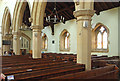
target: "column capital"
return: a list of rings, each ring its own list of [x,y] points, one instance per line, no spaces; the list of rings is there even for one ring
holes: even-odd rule
[[[43,28],[43,26],[38,25],[35,25],[31,26],[31,28],[33,31],[34,32],[41,32],[41,31]]]
[[[16,40],[21,36],[21,32],[13,32],[13,39]]]
[[[91,10],[81,9],[82,10],[74,11],[73,14],[76,18],[82,16],[91,16],[92,18],[93,14],[94,16],[95,10]]]
[[[21,32],[13,32],[13,35],[21,35]]]
[[[3,38],[1,39],[6,40],[10,40],[12,36],[8,36],[6,35],[1,37]]]
[[[31,26],[31,29],[41,29],[39,30],[43,29],[43,26],[38,25],[35,25]]]

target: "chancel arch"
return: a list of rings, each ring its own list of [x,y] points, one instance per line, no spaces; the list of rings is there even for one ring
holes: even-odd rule
[[[109,51],[109,39],[108,41],[109,35],[109,31],[108,27],[102,24],[103,23],[98,23],[98,25],[97,23],[95,27],[92,31],[92,52],[101,52],[105,53]]]

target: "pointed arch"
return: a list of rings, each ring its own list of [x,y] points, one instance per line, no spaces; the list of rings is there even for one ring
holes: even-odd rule
[[[9,30],[10,32],[11,21],[11,17],[10,12],[8,7],[5,7],[5,8],[2,20],[2,35],[5,36],[5,35],[10,33]]]
[[[95,26],[95,28],[91,31],[93,32],[97,30],[98,28],[102,26],[105,27],[105,28],[109,34],[109,30],[107,26],[101,23],[97,23]]]
[[[109,40],[108,39],[109,35],[109,31],[108,27],[101,23],[97,23],[95,27],[92,31],[92,51],[95,52],[108,52],[109,50]]]
[[[60,37],[60,51],[69,51],[70,49],[70,33],[65,29],[61,32]]]
[[[32,20],[32,24],[33,26],[36,25],[41,27],[42,29],[43,27],[44,20],[43,22],[44,18],[44,15],[46,6],[47,0],[36,1],[36,0],[33,2],[32,15],[31,14],[32,18],[31,16]]]
[[[25,0],[17,0],[17,2],[16,2],[13,15],[14,15],[12,23],[13,30],[14,32],[18,32],[19,30],[19,28],[22,24],[23,17],[26,6],[28,3],[29,9],[29,10],[32,10],[30,8],[30,4],[28,0],[24,1]],[[31,11],[30,11],[30,15],[31,15]]]
[[[9,8],[6,6],[4,12],[2,20],[2,40],[7,41],[5,40],[9,41],[12,41],[12,35],[8,35],[11,34],[12,34],[12,29],[10,29],[11,25],[11,16]],[[11,47],[12,49],[12,44],[8,45],[3,45],[2,43],[2,53],[5,51],[9,51],[10,49]],[[11,43],[12,43],[13,42],[11,42]]]

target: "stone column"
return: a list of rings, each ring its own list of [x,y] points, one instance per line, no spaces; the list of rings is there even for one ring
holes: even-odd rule
[[[8,51],[6,52],[10,51],[10,45],[2,45],[2,54],[4,54],[4,51]],[[11,39],[7,36],[2,36],[2,40],[9,40]]]
[[[35,58],[41,58],[43,56],[41,55],[42,43],[41,33],[42,27],[40,26],[33,26],[32,27],[31,26],[33,35],[32,40],[33,38],[32,45],[32,57]]]
[[[80,9],[82,10],[78,10],[74,12],[74,15],[77,19],[77,63],[84,64],[85,64],[86,71],[87,70],[91,70],[91,18],[94,14],[94,10]]]
[[[15,55],[20,55],[20,35],[21,37],[20,32],[14,32],[13,35],[13,50],[15,53]]]

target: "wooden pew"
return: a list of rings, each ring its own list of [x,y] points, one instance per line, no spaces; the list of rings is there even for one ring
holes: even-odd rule
[[[60,60],[42,59],[29,59],[25,57],[25,58],[23,57],[22,59],[21,55],[20,57],[22,60],[18,60],[17,62],[17,58],[20,58],[18,57],[20,56],[15,56],[17,57],[16,59],[12,60],[14,57],[4,57],[4,59],[10,59],[3,63],[2,72],[3,70],[3,72],[6,76],[13,75],[15,76],[15,80],[23,80],[27,81],[25,80],[38,79],[45,79],[50,77],[57,76],[65,74],[69,74],[70,73],[84,71],[85,69],[83,64],[79,65],[74,63],[69,62]],[[23,59],[27,59],[26,60],[26,62],[24,62]]]
[[[57,59],[55,60],[59,59],[65,61],[73,61],[74,59],[75,57],[76,59],[76,55],[70,54],[62,54],[50,53],[46,53],[42,54],[44,59],[45,58]]]
[[[107,66],[95,69],[88,71],[74,73],[61,76],[50,78],[51,79],[62,79],[60,78],[65,79],[118,79],[118,71],[119,71],[117,67],[114,65],[109,65],[111,66]]]
[[[91,64],[92,62],[92,69],[98,68],[102,67],[107,66],[107,62],[103,60],[92,60]]]
[[[25,79],[23,80],[30,79],[34,79],[32,78],[36,79],[40,79],[38,80],[44,79],[48,79],[49,78],[58,76],[72,73],[84,71],[84,68],[77,65],[71,65],[69,66],[65,66],[59,67],[59,66],[55,68],[48,69],[36,71],[23,73],[18,74],[14,74],[15,78],[15,80],[22,80]]]
[[[56,67],[66,66],[67,64],[67,66],[72,65],[70,63],[60,62],[53,62],[55,63],[45,64],[40,64],[36,66],[37,65],[26,66],[28,67],[24,66],[18,67],[10,68],[6,70],[3,70],[3,72],[5,75],[12,74],[12,75],[15,74],[21,73],[26,71],[30,69],[32,69],[32,71],[42,70]]]
[[[92,68],[97,68],[101,67],[106,66],[107,63],[111,63],[113,62],[108,61],[110,62],[107,61],[107,62],[103,60],[107,60],[119,59],[119,56],[108,57],[107,55],[98,56],[96,55],[91,55]],[[76,63],[77,58],[76,55],[72,54],[62,54],[58,53],[60,54],[54,53],[44,53],[46,54],[42,54],[45,58],[49,58],[58,60],[59,59],[60,60],[72,62]],[[118,62],[113,63],[115,64],[118,65]]]
[[[66,61],[72,61],[76,62],[76,60],[77,56],[73,54],[62,54],[58,53],[60,54],[54,53],[46,53],[42,54],[43,56],[43,58],[47,58],[56,59],[60,59]],[[91,59],[94,60],[102,60],[111,59],[120,58],[117,56],[109,57],[106,55],[99,56],[95,55],[91,55]]]
[[[13,63],[7,64],[3,64],[2,66],[3,68],[8,67],[23,66],[24,65],[31,65],[43,63],[46,63],[55,62],[51,60],[47,61],[49,60],[41,61],[37,60],[39,61],[26,62],[22,63],[24,62],[18,63],[11,64]],[[59,62],[61,62],[61,60],[56,60]]]
[[[46,58],[49,58],[50,57],[50,59],[37,59],[35,60],[31,58],[25,57],[25,58],[21,56],[20,55],[20,59],[19,56],[15,56],[10,58],[11,57],[3,57],[3,58],[5,62],[3,62],[3,73],[7,75],[13,75],[15,76],[15,80],[21,80],[25,81],[28,80],[28,81],[32,79],[39,80],[39,79],[42,80],[47,79],[51,78],[49,79],[55,79],[53,78],[57,79],[60,75],[62,78],[62,75],[65,76],[69,75],[70,73],[73,77],[75,73],[76,77],[75,75],[74,79],[78,79],[76,78],[77,74],[78,72],[78,74],[85,70],[84,66],[85,65],[76,65],[75,63],[71,62],[69,63],[68,59],[69,55],[65,54],[66,55],[61,54],[59,55],[55,54],[52,56],[53,55],[49,55],[49,57]],[[114,74],[116,78],[117,72],[118,74],[118,69],[114,69],[116,68],[112,66],[107,67],[107,65],[105,68],[101,68],[96,70],[96,69],[87,72],[85,71],[87,73],[79,74],[81,75],[88,76],[88,74],[89,72],[91,75],[90,77],[86,77],[91,79],[94,78],[102,78],[100,77],[105,76],[109,78],[112,77],[112,79]],[[67,62],[62,61],[61,57],[64,58],[65,56],[65,59],[67,55]],[[97,65],[98,64],[103,64],[99,62],[99,61],[102,61],[100,60],[96,60],[94,61],[98,61]],[[70,55],[71,57],[73,56],[74,58],[74,55]],[[22,61],[26,59],[26,62]],[[100,74],[102,75],[97,75],[97,73]],[[54,55],[55,57],[53,60]],[[103,67],[105,65],[102,65],[102,66]],[[79,79],[80,76],[77,78]],[[104,57],[99,57],[102,58]],[[5,60],[6,58],[6,62]],[[86,78],[85,76],[84,78]],[[58,60],[55,60],[56,59]],[[100,70],[101,69],[103,70]],[[95,72],[92,72],[93,71]]]

